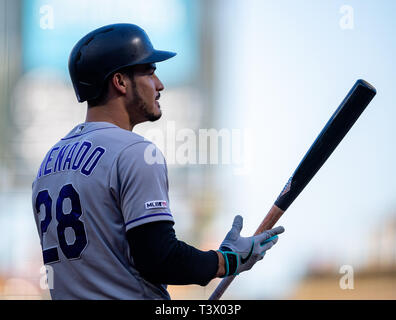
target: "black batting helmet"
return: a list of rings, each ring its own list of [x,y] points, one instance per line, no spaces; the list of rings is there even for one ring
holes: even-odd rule
[[[113,24],[102,27],[91,32],[82,38],[74,47],[71,52],[69,59],[69,72],[78,101],[82,102],[96,98],[100,95],[106,80],[111,74],[122,68],[139,64],[154,63],[166,60],[176,55],[176,53],[165,51],[161,51],[154,49],[149,38],[144,30],[138,26],[133,24]]]

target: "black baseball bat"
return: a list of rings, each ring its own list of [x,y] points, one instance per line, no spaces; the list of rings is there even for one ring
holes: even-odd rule
[[[271,229],[314,176],[326,161],[357,120],[376,94],[376,89],[370,84],[364,80],[360,79],[355,84],[319,134],[310,148],[287,183],[255,233],[255,235]],[[236,276],[230,276],[223,279],[209,298],[211,300],[219,300],[223,294]]]

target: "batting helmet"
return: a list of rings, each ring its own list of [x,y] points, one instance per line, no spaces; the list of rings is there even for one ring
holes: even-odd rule
[[[163,61],[175,56],[176,53],[165,51],[161,51],[154,49],[145,31],[137,25],[129,24],[113,24],[102,27],[91,32],[82,38],[74,47],[71,52],[69,59],[69,72],[78,101],[82,102],[96,98],[100,95],[106,80],[111,74],[125,67],[141,64],[152,63]]]

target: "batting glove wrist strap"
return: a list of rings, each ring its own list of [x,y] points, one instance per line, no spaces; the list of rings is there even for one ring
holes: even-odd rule
[[[231,275],[237,275],[240,273],[237,273],[239,262],[239,258],[237,253],[230,251],[226,251],[218,250],[223,256],[224,260],[225,274],[220,278],[224,278],[227,277]]]

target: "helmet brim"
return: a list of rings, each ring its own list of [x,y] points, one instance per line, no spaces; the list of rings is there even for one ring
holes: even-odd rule
[[[155,50],[148,56],[134,64],[140,64],[155,63],[164,61],[176,56],[176,53],[167,51]]]

